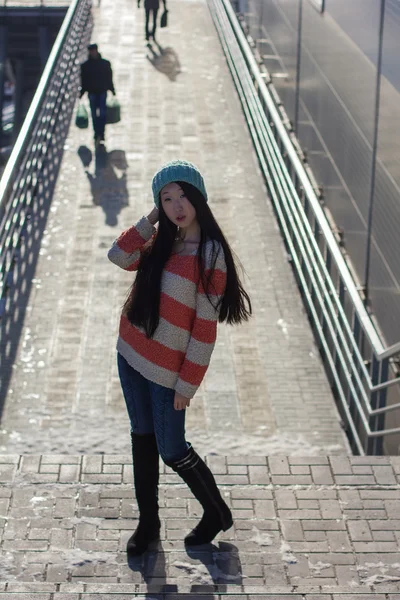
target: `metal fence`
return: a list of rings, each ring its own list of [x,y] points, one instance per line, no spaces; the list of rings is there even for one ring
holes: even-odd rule
[[[312,168],[326,206],[331,212],[353,266],[365,303],[373,312],[380,330],[388,345],[400,340],[400,262],[397,257],[400,224],[400,68],[397,49],[400,32],[400,3],[396,0],[368,0],[350,2],[345,0],[258,0],[238,0],[251,36],[282,100],[291,123]]]
[[[27,299],[29,294],[39,248],[58,173],[79,83],[79,66],[90,35],[91,27],[91,0],[73,0],[67,13],[45,68],[35,95],[0,182],[0,405],[0,409],[6,392],[21,328]]]
[[[335,396],[354,452],[361,454],[383,454],[385,439],[399,438],[400,427],[385,427],[385,419],[388,414],[400,408],[399,400],[388,403],[388,394],[393,391],[398,392],[398,383],[395,359],[400,353],[400,343],[385,348],[360,295],[307,172],[304,167],[302,153],[291,130],[291,123],[282,119],[284,113],[279,110],[280,100],[271,84],[271,80],[254,43],[252,48],[228,0],[208,0],[221,41],[243,108],[258,158],[285,240],[304,301]]]
[[[0,0],[0,7],[12,7],[25,8],[48,7],[68,7],[72,2],[72,0]]]

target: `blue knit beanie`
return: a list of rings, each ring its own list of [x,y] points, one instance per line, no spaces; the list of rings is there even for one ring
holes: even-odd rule
[[[190,184],[197,188],[202,193],[207,203],[208,199],[205,184],[202,176],[196,166],[189,162],[177,160],[166,164],[153,176],[152,187],[155,205],[159,208],[160,192],[165,185],[173,182],[182,181]]]

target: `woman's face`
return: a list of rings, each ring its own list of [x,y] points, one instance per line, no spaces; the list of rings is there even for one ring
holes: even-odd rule
[[[186,196],[182,188],[176,183],[168,183],[161,191],[160,196],[162,205],[165,213],[168,218],[181,229],[187,229],[196,219],[196,211],[195,209]]]

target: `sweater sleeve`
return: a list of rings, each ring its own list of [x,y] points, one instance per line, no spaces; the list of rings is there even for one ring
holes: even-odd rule
[[[114,242],[108,253],[109,260],[124,270],[133,271],[137,270],[144,247],[151,239],[157,229],[150,223],[146,217],[142,217],[138,223],[124,231]]]
[[[219,309],[215,309],[224,293],[226,285],[226,265],[222,249],[220,246],[209,288],[209,295],[212,302],[208,299],[201,282],[197,285],[196,312],[191,334],[184,361],[181,367],[176,385],[174,390],[188,398],[192,398],[198,389],[204,377],[209,365],[216,340]],[[210,267],[210,260],[206,261],[206,275]]]

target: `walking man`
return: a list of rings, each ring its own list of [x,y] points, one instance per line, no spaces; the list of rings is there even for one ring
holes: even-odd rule
[[[88,46],[89,55],[88,60],[81,65],[81,78],[80,99],[87,92],[89,96],[93,125],[95,143],[97,144],[105,140],[106,110],[106,102],[108,90],[115,94],[111,64],[108,60],[104,59],[98,51],[98,45],[93,43]]]
[[[145,16],[145,38],[148,42],[151,36],[155,41],[155,36],[157,25],[157,17],[160,5],[160,0],[144,0]],[[149,23],[151,14],[152,12],[152,18],[153,24],[152,31],[150,34]],[[166,10],[166,0],[163,0],[164,10]],[[138,0],[137,4],[139,9],[141,0]]]

